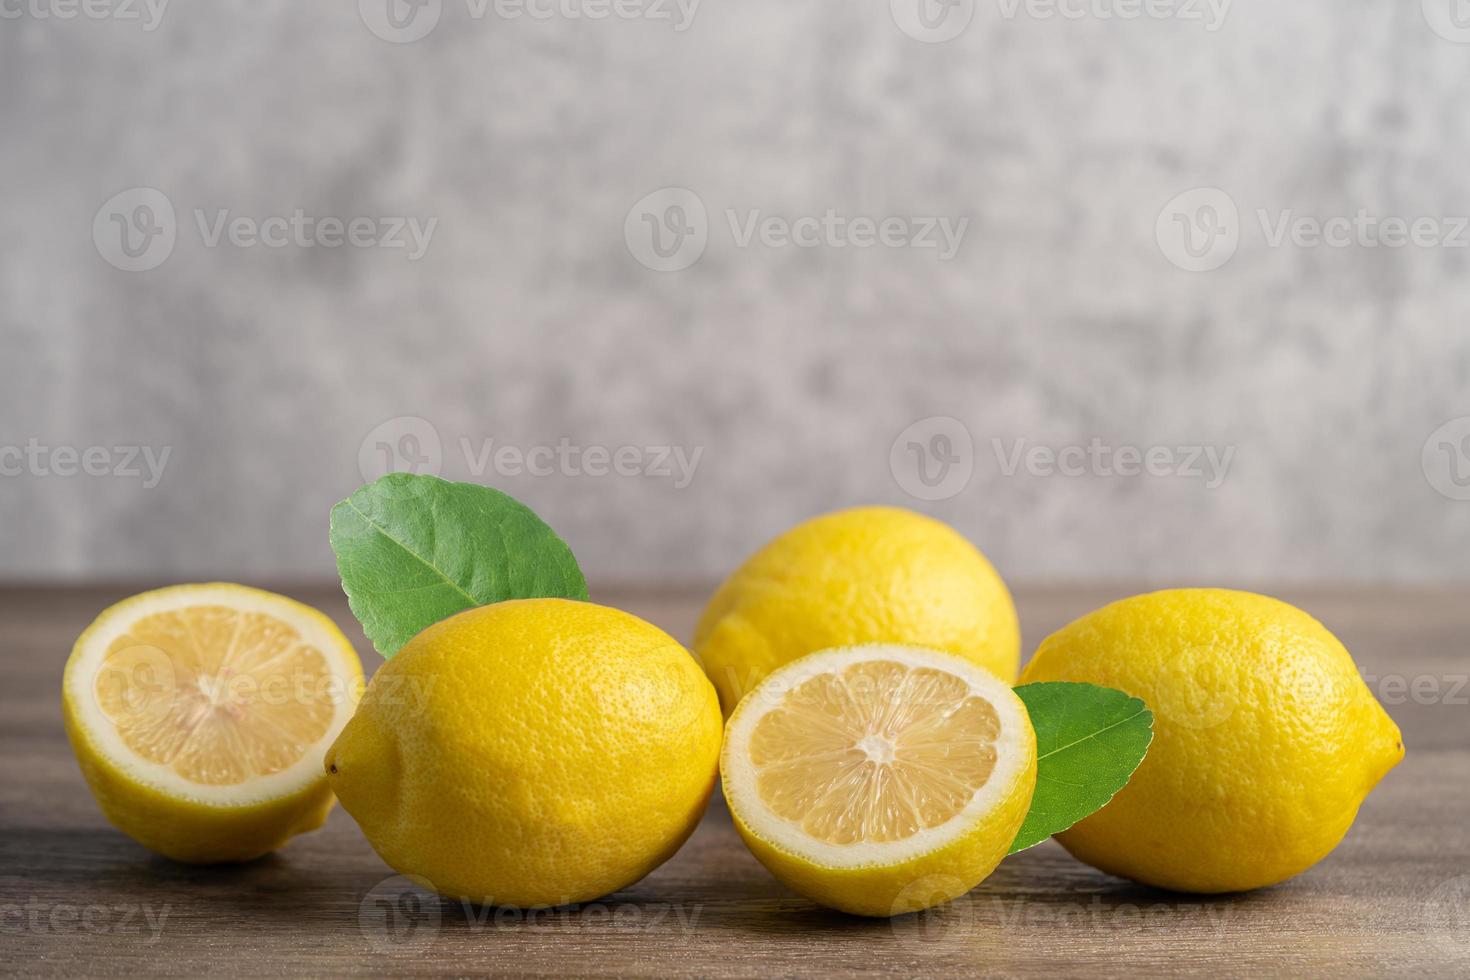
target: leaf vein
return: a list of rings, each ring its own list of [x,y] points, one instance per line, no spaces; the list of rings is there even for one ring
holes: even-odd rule
[[[345,503],[370,527],[435,573],[447,584],[451,586],[473,605],[480,605],[476,599],[451,579],[441,570],[425,557],[414,550],[407,544],[392,535],[386,528],[374,521],[367,515],[349,498]]]
[[[1134,719],[1146,713],[1147,709],[1142,707],[1135,713],[1072,741],[1064,745],[1058,746],[1038,756],[1038,761],[1074,747],[1097,737]]]

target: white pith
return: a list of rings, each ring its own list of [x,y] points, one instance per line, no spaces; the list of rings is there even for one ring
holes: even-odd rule
[[[108,611],[106,621],[88,631],[67,669],[64,684],[77,723],[102,757],[137,781],[173,798],[224,806],[247,806],[291,796],[323,778],[322,758],[353,713],[361,693],[356,666],[344,660],[357,654],[344,646],[344,639],[319,619],[315,611],[283,597],[237,586],[202,585],[160,590],[129,599]],[[268,615],[290,624],[300,634],[302,643],[319,650],[344,697],[335,701],[332,719],[321,738],[307,748],[296,762],[284,769],[231,785],[207,785],[187,779],[166,765],[142,758],[129,748],[96,700],[95,680],[111,644],[141,618],[194,606],[216,605]]]
[[[916,647],[874,644],[822,651],[803,657],[770,674],[737,708],[730,721],[722,758],[728,803],[754,833],[771,844],[821,866],[839,868],[895,865],[944,847],[1009,797],[1027,762],[1024,739],[1029,720],[1010,687],[980,667],[950,654]],[[887,660],[911,667],[924,667],[946,672],[964,680],[972,694],[985,698],[994,708],[1001,724],[995,744],[997,759],[990,776],[961,811],[945,823],[897,841],[837,844],[811,837],[796,824],[769,810],[756,791],[756,769],[750,759],[748,745],[756,724],[790,692],[814,676],[841,671],[854,664]],[[890,749],[865,738],[860,745],[873,758]]]

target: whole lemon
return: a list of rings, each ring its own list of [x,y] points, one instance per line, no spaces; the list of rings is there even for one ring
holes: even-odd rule
[[[586,602],[557,599],[511,600],[466,611],[425,629],[374,674],[357,711],[324,759],[332,788],[382,858],[399,873],[425,879],[439,893],[485,904],[521,907],[548,906],[592,900],[636,882],[674,854],[698,824],[715,782],[722,723],[714,691],[688,652],[664,632],[628,613]]]
[[[706,607],[695,633],[694,648],[716,688],[726,714],[769,673],[798,657],[823,649],[872,643],[894,643],[927,647],[955,654],[984,667],[1004,681],[1014,682],[1019,661],[1019,626],[1012,599],[1000,576],[979,550],[945,523],[901,508],[874,506],[841,510],[806,521],[769,542],[723,583]]]
[[[1302,610],[1266,596],[1220,589],[1177,589],[1130,597],[1084,616],[1046,639],[1024,672],[1023,681],[1080,681],[1118,688],[1143,699],[1155,713],[1155,735],[1146,757],[1126,787],[1106,806],[1057,838],[1075,857],[1106,872],[1172,890],[1211,893],[1245,890],[1274,884],[1298,874],[1326,856],[1343,839],[1366,795],[1405,754],[1399,730],[1368,690],[1346,649],[1326,628]]]

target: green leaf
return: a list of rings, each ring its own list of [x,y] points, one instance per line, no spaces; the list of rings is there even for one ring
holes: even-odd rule
[[[332,507],[329,536],[351,610],[378,651],[387,659],[424,628],[466,609],[508,599],[550,597],[587,600],[586,582],[568,546],[527,507],[502,492],[483,486],[445,481],[433,476],[391,472]]]
[[[1038,760],[1037,783],[1031,807],[1009,853],[1028,848],[1068,828],[1106,804],[1124,786],[1143,759],[1151,742],[1153,715],[1144,702],[1121,691],[1083,683],[1045,682],[1021,685],[1014,690],[1027,707],[1037,739]]]

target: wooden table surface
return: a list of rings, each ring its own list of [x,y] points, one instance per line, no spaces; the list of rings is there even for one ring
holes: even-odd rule
[[[1297,589],[1279,593],[1317,615],[1343,639],[1406,736],[1407,758],[1368,799],[1346,841],[1318,866],[1288,883],[1255,893],[1211,898],[1173,895],[1114,879],[1079,864],[1052,841],[1008,859],[976,891],[942,911],[874,922],[825,911],[785,890],[743,849],[718,801],[682,852],[638,885],[577,910],[500,912],[418,899],[393,878],[340,807],[320,832],[298,838],[280,852],[243,866],[194,868],[151,855],[105,823],[88,792],[63,735],[59,709],[60,675],[73,638],[100,609],[130,589],[0,589],[0,974],[22,976],[439,974],[688,976],[903,975],[1123,975],[1470,976],[1470,604],[1463,590]],[[1017,590],[1027,650],[1067,620],[1134,589],[1090,587]],[[606,593],[595,598],[628,608],[687,640],[700,604],[699,595]],[[285,590],[328,610],[350,633],[367,663],[376,662],[335,588]]]

